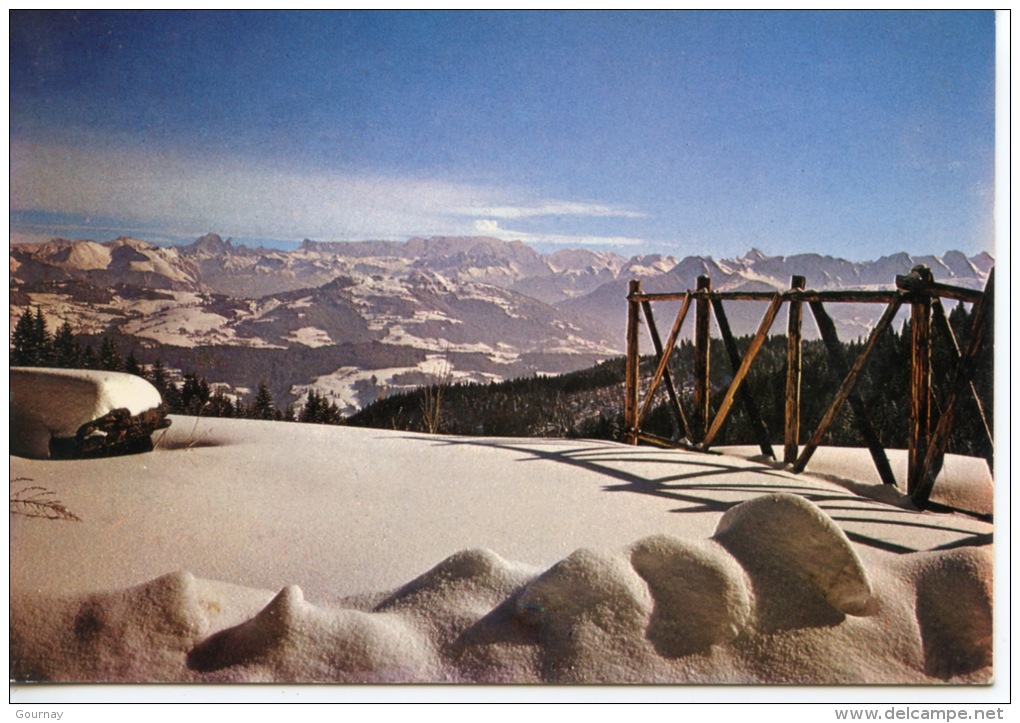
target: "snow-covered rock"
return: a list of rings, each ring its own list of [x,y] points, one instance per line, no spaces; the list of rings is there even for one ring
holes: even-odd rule
[[[38,368],[12,368],[10,374],[10,450],[12,454],[39,459],[51,457],[50,442],[56,439],[75,438],[83,426],[118,410],[127,410],[127,416],[133,417],[161,407],[162,400],[158,390],[146,380],[132,374],[105,371]]]

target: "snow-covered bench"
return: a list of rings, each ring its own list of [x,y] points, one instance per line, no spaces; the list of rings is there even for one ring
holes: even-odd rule
[[[15,367],[10,370],[10,454],[32,458],[102,456],[152,450],[151,432],[169,425],[159,391],[146,380],[131,374],[105,371]]]

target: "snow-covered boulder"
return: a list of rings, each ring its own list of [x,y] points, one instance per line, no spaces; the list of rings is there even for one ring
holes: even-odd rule
[[[89,456],[151,449],[151,432],[167,425],[161,397],[157,389],[146,380],[132,374],[105,371],[38,368],[12,368],[10,372],[10,453],[39,460],[54,456]]]

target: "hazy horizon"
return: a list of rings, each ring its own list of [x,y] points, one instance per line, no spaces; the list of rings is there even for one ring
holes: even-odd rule
[[[544,252],[571,246],[635,254],[739,256],[754,246],[770,256],[814,252],[860,261],[892,254],[995,253],[993,212],[995,161],[995,14],[991,12],[134,12],[12,11],[10,18],[10,239],[138,237],[158,243],[187,243],[210,231],[240,243],[288,248],[306,238],[318,241],[405,240],[414,236],[486,236],[523,241]]]

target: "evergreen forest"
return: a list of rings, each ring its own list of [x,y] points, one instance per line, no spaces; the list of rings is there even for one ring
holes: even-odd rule
[[[623,439],[624,358],[610,359],[590,368],[554,376],[535,376],[486,384],[453,382],[450,373],[435,376],[428,385],[412,391],[392,393],[346,419],[334,403],[313,389],[301,409],[277,406],[265,380],[253,383],[254,392],[244,399],[215,388],[194,370],[172,375],[160,359],[141,365],[132,350],[125,355],[111,337],[102,337],[97,347],[77,334],[66,321],[51,335],[41,310],[23,312],[12,333],[10,361],[13,366],[38,366],[123,371],[145,377],[159,390],[170,413],[356,426],[471,436]],[[909,319],[880,337],[856,387],[883,446],[894,448],[907,447],[911,329]],[[786,336],[767,338],[745,381],[774,446],[781,451],[785,409]],[[992,447],[984,427],[993,428],[993,341],[990,334],[985,338],[973,384],[984,408],[984,421],[969,394],[960,408],[948,451],[991,459]],[[842,381],[829,349],[819,340],[804,340],[802,349],[801,436],[803,442],[821,419]],[[936,329],[932,346],[933,426],[948,393],[954,367],[951,341]],[[669,367],[686,414],[692,409],[694,344],[681,340],[672,353]],[[722,341],[713,338],[710,350],[711,414],[717,407],[734,373]],[[641,428],[661,437],[679,439],[679,429],[662,385]],[[737,403],[715,441],[715,446],[757,443],[750,419]],[[838,446],[863,446],[850,404],[844,406],[823,443]],[[971,310],[960,303],[948,315],[958,345],[964,346],[970,331]],[[864,340],[841,342],[843,357],[851,362],[862,352]],[[650,356],[641,358],[641,383],[646,387],[657,362]],[[743,354],[750,342],[749,336],[736,339],[739,353]]]

